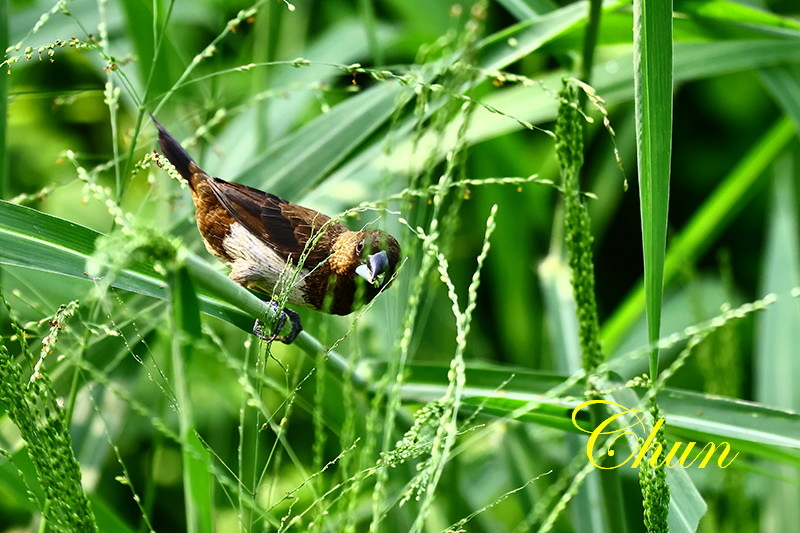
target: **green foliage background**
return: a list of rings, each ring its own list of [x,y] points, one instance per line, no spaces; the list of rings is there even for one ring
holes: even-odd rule
[[[670,441],[729,442],[740,455],[729,468],[670,469],[670,529],[676,531],[792,531],[800,524],[798,502],[800,340],[797,131],[800,126],[800,12],[793,1],[676,0],[674,4],[674,108],[668,234],[664,271],[659,382],[627,381],[651,371],[642,282],[642,232],[635,155],[632,6],[626,1],[604,1],[593,66],[582,63],[589,4],[544,0],[500,0],[474,6],[437,0],[259,2],[96,0],[1,2],[8,31],[6,121],[0,228],[3,345],[28,374],[45,371],[65,412],[88,498],[101,531],[246,531],[308,529],[323,531],[529,531],[640,531],[642,504],[635,471],[625,468],[602,474],[588,464],[584,440],[569,418],[585,391],[563,234],[564,210],[552,131],[563,77],[586,77],[602,101],[589,102],[581,181],[591,217],[602,346],[607,364],[591,383],[607,398],[633,408],[656,392]],[[351,228],[372,223],[398,236],[407,259],[394,285],[368,311],[343,318],[302,312],[306,335],[294,346],[260,346],[247,332],[263,306],[224,278],[196,235],[188,193],[147,157],[156,146],[150,111],[176,135],[209,173],[258,187],[332,215],[340,212]],[[0,420],[0,529],[38,528],[47,510],[23,430],[12,421],[6,395]],[[79,300],[73,317],[53,318],[60,305]]]

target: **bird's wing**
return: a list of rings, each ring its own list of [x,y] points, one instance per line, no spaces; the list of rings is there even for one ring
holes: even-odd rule
[[[289,259],[297,260],[308,245],[312,247],[305,261],[306,268],[313,268],[326,259],[329,247],[323,245],[342,232],[344,227],[327,216],[314,210],[294,204],[272,194],[240,184],[225,181],[218,178],[210,178],[208,183],[215,195],[232,216],[237,221],[281,255]],[[320,238],[320,231],[324,233]]]

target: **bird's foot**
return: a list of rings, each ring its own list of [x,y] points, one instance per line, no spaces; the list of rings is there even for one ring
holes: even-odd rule
[[[268,335],[264,333],[265,325],[257,318],[253,327],[253,333],[260,339],[267,342],[271,342],[277,340],[285,344],[291,344],[303,329],[300,319],[299,314],[292,310],[287,308],[280,308],[279,304],[273,300],[267,303],[278,313],[275,322],[272,334]],[[288,318],[292,330],[285,336],[279,334],[286,324]]]

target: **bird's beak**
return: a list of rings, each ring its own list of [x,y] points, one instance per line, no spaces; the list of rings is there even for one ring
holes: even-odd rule
[[[377,288],[383,284],[384,278],[389,265],[388,254],[384,251],[379,252],[368,256],[367,262],[358,266],[355,271],[358,275]]]

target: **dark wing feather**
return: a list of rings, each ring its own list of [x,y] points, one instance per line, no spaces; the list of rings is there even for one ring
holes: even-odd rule
[[[291,203],[279,197],[248,186],[222,180],[218,178],[211,178],[208,182],[213,192],[220,202],[238,222],[285,258],[295,260],[300,257],[309,242],[316,240],[320,230],[324,230],[324,235],[316,241],[313,249],[308,255],[305,262],[306,268],[313,268],[326,259],[330,249],[329,243],[345,229],[339,222],[331,222],[329,217],[314,210]]]

